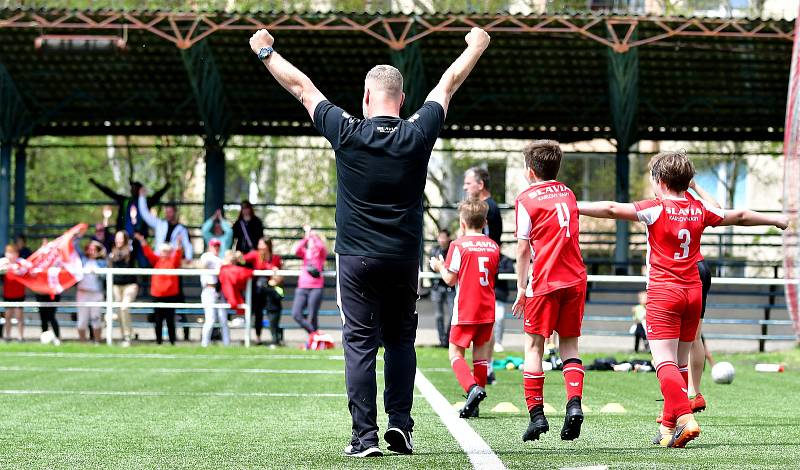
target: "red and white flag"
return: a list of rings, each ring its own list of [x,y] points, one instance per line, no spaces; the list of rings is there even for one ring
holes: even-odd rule
[[[16,273],[9,271],[6,276],[23,284],[31,290],[41,294],[58,295],[78,282],[83,278],[82,262],[73,245],[73,239],[80,236],[87,228],[87,224],[80,224],[73,227],[60,237],[45,244],[27,258],[26,269]]]

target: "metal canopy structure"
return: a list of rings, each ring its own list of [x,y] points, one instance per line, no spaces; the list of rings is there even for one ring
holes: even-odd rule
[[[627,198],[627,157],[629,148],[639,140],[782,140],[794,23],[785,20],[644,17],[586,14],[524,17],[501,14],[360,15],[351,13],[95,11],[0,9],[0,142],[0,239],[8,212],[7,185],[12,147],[36,135],[204,135],[207,149],[207,211],[212,211],[221,200],[224,177],[224,147],[229,135],[316,135],[303,108],[271,79],[249,50],[247,40],[254,30],[266,27],[276,34],[275,48],[311,77],[328,98],[352,112],[360,109],[363,76],[375,63],[394,63],[406,77],[407,112],[418,106],[440,75],[464,47],[463,36],[473,25],[486,28],[492,34],[492,45],[453,102],[442,137],[553,138],[566,142],[597,138],[615,139],[618,144],[618,198]],[[99,50],[90,46],[100,40],[127,44],[123,50]],[[61,50],[48,50],[47,43],[69,44]]]

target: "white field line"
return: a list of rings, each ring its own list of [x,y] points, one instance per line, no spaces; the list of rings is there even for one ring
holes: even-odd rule
[[[342,393],[279,393],[257,392],[178,392],[144,391],[103,391],[81,390],[20,390],[0,389],[0,395],[69,395],[92,396],[127,396],[136,397],[173,396],[220,397],[262,397],[269,398],[273,397],[280,398],[346,398],[346,394]]]
[[[134,353],[95,353],[63,352],[3,352],[1,357],[46,357],[69,358],[110,358],[133,359],[218,359],[222,360],[239,359],[280,360],[325,360],[344,361],[343,356],[333,356],[290,354],[249,355],[197,354],[170,354],[152,353],[148,354],[144,353],[140,354]]]
[[[148,372],[159,373],[234,373],[257,374],[279,374],[342,375],[346,372],[341,369],[275,369],[253,368],[152,368],[98,367],[52,367],[30,366],[0,366],[0,372],[64,372],[89,373],[93,372],[104,373]],[[421,369],[426,372],[450,372],[450,369],[439,368]],[[376,370],[377,375],[383,374],[383,370]]]
[[[180,396],[213,397],[241,397],[274,398],[345,398],[348,396],[344,393],[296,393],[290,392],[286,393],[278,392],[186,392],[176,391],[172,392],[164,391],[109,391],[87,390],[48,390],[0,389],[0,396],[5,395],[68,395],[91,396],[108,396],[141,397]],[[415,394],[414,398],[423,398],[422,395]]]
[[[96,368],[92,367],[41,367],[19,366],[0,366],[0,372],[51,372],[64,373],[68,372],[79,373],[129,373],[133,372],[170,373],[234,373],[257,374],[276,374],[301,375],[305,374],[312,375],[343,375],[345,370],[305,369],[286,369],[230,368],[110,368],[100,367]]]
[[[459,418],[456,411],[449,402],[433,385],[423,374],[421,370],[417,369],[415,380],[416,386],[447,428],[450,433],[457,441],[466,454],[474,469],[497,469],[506,470],[505,466],[484,440],[470,426],[465,420]]]

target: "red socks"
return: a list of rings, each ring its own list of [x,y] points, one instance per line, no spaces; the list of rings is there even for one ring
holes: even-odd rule
[[[678,366],[679,371],[684,381],[685,388],[687,388],[687,394],[688,392],[688,376],[689,372],[688,365],[684,365],[682,366]]]
[[[485,388],[487,384],[488,366],[488,360],[473,360],[473,374],[475,382],[478,385]]]
[[[669,428],[675,427],[675,422],[677,418],[683,415],[691,413],[690,405],[685,386],[685,381],[675,362],[666,361],[659,364],[656,368],[657,376],[659,380],[662,393],[664,400],[663,419],[662,424]]]
[[[475,378],[472,374],[468,365],[464,358],[454,358],[451,362],[451,366],[461,387],[468,393],[472,385],[476,384]],[[484,381],[485,379],[485,368],[484,370]]]
[[[543,372],[536,373],[532,372],[523,372],[523,383],[526,403],[529,411],[530,411],[537,406],[543,406],[543,387],[545,376]]]
[[[564,361],[562,371],[564,378],[567,400],[569,400],[575,397],[582,398],[582,393],[585,374],[581,359],[573,358]]]

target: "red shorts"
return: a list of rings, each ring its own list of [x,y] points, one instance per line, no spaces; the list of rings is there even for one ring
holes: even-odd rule
[[[693,287],[687,287],[671,285],[650,286],[647,290],[646,314],[647,336],[648,340],[655,340],[678,339],[684,342],[694,341],[700,319],[702,307],[702,287],[698,285]]]
[[[565,337],[579,337],[581,333],[581,326],[585,308],[586,290],[586,282],[577,285],[556,290],[546,294],[527,298],[525,305],[524,318],[524,331],[529,334],[541,335],[546,338],[552,335],[554,331]]]
[[[491,340],[493,332],[494,322],[489,323],[475,324],[452,325],[450,331],[449,342],[456,345],[464,348],[468,348],[472,345],[478,346],[482,345]]]

